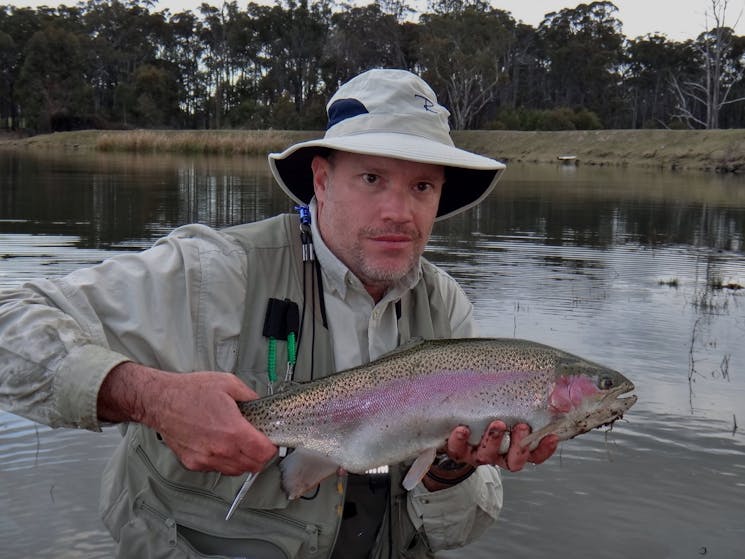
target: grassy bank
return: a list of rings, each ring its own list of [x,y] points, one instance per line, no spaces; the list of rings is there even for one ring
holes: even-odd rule
[[[539,132],[501,131],[468,131],[455,134],[456,140],[460,146],[510,161],[535,162],[556,162],[559,155],[574,155],[580,164],[603,165],[614,165],[727,172],[745,172],[745,130],[620,130]]]
[[[65,132],[34,136],[28,138],[4,141],[0,140],[0,146],[21,148],[73,149],[113,152],[162,153],[241,155],[258,155],[282,149],[292,143],[318,136],[313,132],[300,132],[265,130],[258,131],[188,130],[184,131],[170,130],[148,130],[114,131],[84,130],[86,131]]]
[[[555,163],[560,155],[574,155],[579,164],[602,165],[639,166],[667,169],[679,169],[727,172],[745,172],[745,130],[684,131],[662,130],[603,130],[598,131],[525,132],[517,131],[461,131],[453,134],[456,144],[464,148],[509,162]],[[20,139],[0,139],[0,147],[11,148],[85,149],[107,151],[127,151],[165,153],[202,153],[232,155],[265,154],[271,151],[278,151],[293,143],[320,136],[322,132],[276,131],[136,131],[84,131],[49,134]]]

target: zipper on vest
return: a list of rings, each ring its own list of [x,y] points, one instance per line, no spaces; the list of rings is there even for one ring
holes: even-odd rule
[[[177,524],[175,519],[164,514],[155,508],[149,505],[140,497],[135,501],[135,508],[137,508],[148,513],[164,525],[167,530],[167,539],[169,547],[175,547],[177,543]]]
[[[193,487],[187,486],[173,482],[161,475],[159,471],[155,467],[147,454],[142,447],[138,445],[136,449],[136,453],[152,476],[157,479],[160,484],[176,491],[194,494],[208,498],[216,501],[225,502],[224,499],[220,498],[210,491]]]
[[[320,529],[316,526],[308,523],[305,527],[305,531],[307,535],[308,549],[311,554],[314,554],[318,552],[318,540]]]
[[[138,498],[135,504],[135,507],[149,514],[166,527],[168,536],[168,545],[175,548],[177,544],[178,524],[175,519],[164,514],[154,507],[146,503],[142,498]],[[308,553],[313,554],[317,553],[319,548],[318,541],[320,530],[317,526],[310,524],[301,524],[283,517],[284,521],[294,524],[305,533],[304,544],[307,544]],[[210,536],[218,538],[227,538],[227,536],[203,529],[202,527],[192,527],[185,524],[183,526]],[[252,512],[257,512],[254,508]]]

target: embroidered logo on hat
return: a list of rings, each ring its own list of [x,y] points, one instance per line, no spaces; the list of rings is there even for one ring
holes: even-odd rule
[[[413,97],[422,99],[424,102],[424,109],[429,112],[437,113],[438,112],[431,109],[435,106],[435,103],[426,97],[422,95],[416,93]]]

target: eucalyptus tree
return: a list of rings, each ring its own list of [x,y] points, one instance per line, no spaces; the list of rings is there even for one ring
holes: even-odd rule
[[[9,5],[2,5],[0,9],[0,117],[2,123],[0,127],[6,127],[14,130],[25,125],[19,113],[21,103],[16,91],[16,84],[18,80],[23,59],[22,53],[28,41],[42,26],[35,10],[28,8],[20,8]]]
[[[228,42],[228,28],[231,23],[230,19],[238,10],[237,3],[234,1],[229,3],[225,1],[219,8],[202,2],[199,8],[203,21],[201,29],[201,39],[206,48],[204,53],[203,62],[207,69],[208,83],[208,88],[212,93],[213,97],[211,105],[208,109],[210,127],[220,128],[222,124],[222,118],[227,108],[226,91],[232,78],[232,66]]]
[[[643,127],[648,128],[667,127],[673,125],[676,102],[676,98],[670,86],[670,80],[674,77],[680,78],[694,76],[696,72],[695,55],[690,42],[675,42],[662,35],[650,34],[629,41],[626,48],[626,68],[623,84],[630,112],[627,126],[631,128]]]
[[[479,0],[443,0],[430,5],[433,12],[421,15],[419,25],[418,64],[427,79],[451,112],[452,124],[455,129],[463,129],[477,125],[485,109],[497,100],[500,89],[509,86],[509,72],[508,65],[514,40],[515,22],[509,13],[491,7],[489,3]]]
[[[399,23],[402,23],[408,19],[417,12],[405,0],[374,0],[374,4],[378,6],[383,13],[393,16]]]
[[[252,2],[247,5],[246,10],[232,14],[227,35],[227,44],[233,68],[233,75],[227,89],[227,99],[225,119],[225,125],[258,128],[272,126],[270,118],[272,95],[265,86],[265,78],[272,64],[270,50],[266,40],[273,38],[270,31],[274,18],[271,7]]]
[[[132,88],[135,101],[131,109],[134,122],[141,126],[156,127],[171,127],[180,125],[179,94],[178,81],[175,72],[171,71],[170,65],[159,61],[151,64],[140,64],[135,70],[132,76]]]
[[[246,10],[236,13],[232,18],[232,24],[228,31],[228,43],[235,70],[234,81],[243,83],[242,89],[248,88],[250,93],[256,93],[264,71],[267,59],[267,52],[262,40],[261,28],[263,24],[260,17],[256,17],[251,10],[252,4]]]
[[[505,89],[500,97],[500,105],[506,109],[515,109],[521,107],[530,107],[535,108],[542,107],[545,101],[543,93],[546,89],[546,66],[540,41],[534,27],[523,23],[518,23],[513,33],[514,40],[509,51],[509,58],[506,67],[510,74],[509,87]]]
[[[167,20],[167,34],[161,38],[163,46],[162,57],[170,63],[174,69],[175,77],[177,81],[178,103],[181,119],[180,127],[195,128],[205,127],[204,117],[207,111],[207,105],[209,96],[207,92],[207,77],[200,66],[205,47],[201,39],[203,22],[190,11],[184,11],[173,14],[166,14]]]
[[[228,124],[235,124],[235,118],[232,114],[249,97],[257,99],[261,82],[266,71],[267,51],[263,38],[270,36],[265,31],[272,8],[250,2],[245,10],[240,10],[236,1],[223,3],[219,9],[202,3],[200,9],[203,19],[201,38],[205,48],[202,60],[207,70],[207,88],[213,95],[211,126],[218,127]]]
[[[0,31],[0,128],[14,129],[17,127],[16,118],[16,107],[14,91],[15,87],[17,63],[20,57],[17,46],[11,36],[4,31]]]
[[[331,22],[331,2],[327,0],[312,3],[307,0],[285,0],[263,11],[261,29],[262,41],[266,49],[266,62],[265,75],[262,81],[262,90],[271,108],[271,117],[276,126],[291,128],[317,127],[322,124],[324,100],[322,92],[322,68]]]
[[[707,31],[701,34],[692,45],[695,52],[699,73],[693,77],[672,76],[670,82],[677,98],[676,115],[692,128],[697,127],[711,129],[720,128],[720,115],[726,106],[745,101],[745,96],[732,96],[745,74],[745,60],[743,53],[742,44],[734,34],[733,30],[725,23],[728,5],[728,0],[711,0],[710,9],[707,13]],[[709,25],[709,17],[713,21]]]
[[[619,9],[611,2],[604,1],[578,5],[574,8],[568,8],[546,14],[537,31],[542,43],[542,48],[548,73],[547,88],[543,93],[550,106],[583,107],[591,109],[601,115],[608,125],[615,116],[619,108],[620,97],[618,87],[620,76],[619,72],[622,60],[624,37],[621,31],[622,23],[615,17]]]
[[[38,11],[30,8],[22,8],[9,5],[0,5],[0,29],[8,34],[19,48],[22,49],[32,36],[36,32],[41,29],[42,24]]]
[[[89,78],[94,91],[94,111],[102,117],[129,125],[138,99],[133,76],[140,65],[155,63],[160,49],[160,41],[164,17],[161,12],[151,13],[148,7],[153,2],[130,0],[126,3],[115,0],[88,0],[83,17],[89,43],[87,64],[89,69]]]
[[[719,126],[722,128],[739,128],[745,126],[745,102],[742,101],[745,97],[745,79],[741,79],[734,80],[726,93],[730,102],[724,103],[719,114]],[[727,64],[741,69],[745,60],[745,36],[734,36],[733,34],[731,41]],[[739,74],[742,75],[742,69]]]
[[[28,125],[38,130],[46,131],[79,127],[79,122],[85,114],[90,88],[84,77],[85,60],[78,36],[68,31],[52,26],[48,26],[34,34],[25,46],[22,65],[17,84],[17,93],[23,100],[24,113],[28,119]]]
[[[397,13],[386,13],[380,3],[372,3],[366,6],[353,6],[343,5],[341,10],[334,13],[331,18],[331,28],[324,55],[324,74],[323,81],[327,91],[333,91],[342,83],[357,74],[374,67],[386,67],[407,68],[410,62],[406,56],[403,29],[399,22]]]

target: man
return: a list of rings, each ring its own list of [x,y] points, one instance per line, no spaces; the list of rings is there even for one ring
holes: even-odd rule
[[[507,426],[496,419],[473,447],[467,425],[455,428],[422,482],[409,493],[400,484],[407,465],[391,465],[390,473],[353,476],[340,472],[299,499],[289,501],[279,489],[278,449],[240,415],[236,403],[281,388],[268,347],[293,381],[303,382],[374,359],[413,338],[469,337],[475,333],[470,303],[454,281],[421,257],[435,220],[464,211],[490,194],[504,166],[499,162],[454,148],[449,136],[448,113],[422,79],[402,70],[372,70],[343,85],[328,104],[329,126],[324,138],[292,146],[282,153],[270,155],[270,166],[283,191],[310,210],[218,231],[195,225],[182,227],[142,254],[117,257],[57,281],[39,281],[0,294],[0,402],[7,410],[50,425],[99,430],[104,423],[120,423],[125,437],[103,474],[101,505],[104,522],[118,543],[119,557],[201,557],[206,555],[261,558],[313,557],[425,557],[440,549],[462,546],[481,534],[497,517],[501,504],[501,484],[496,465],[513,470],[548,459],[558,445],[555,437],[546,437],[532,454],[520,448],[519,441],[530,431],[524,424],[512,429],[508,453],[500,453]],[[224,514],[248,471],[261,473],[229,522]],[[293,356],[291,331],[297,335],[297,357]]]

